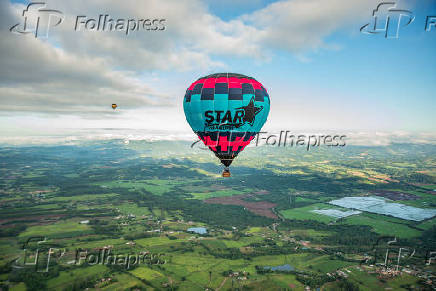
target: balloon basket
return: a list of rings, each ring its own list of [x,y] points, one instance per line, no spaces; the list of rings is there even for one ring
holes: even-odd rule
[[[222,177],[231,177],[231,175],[229,170],[227,167],[223,170],[222,175]]]

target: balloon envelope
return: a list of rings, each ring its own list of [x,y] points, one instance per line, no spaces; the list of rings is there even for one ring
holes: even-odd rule
[[[221,161],[225,166],[229,166],[233,160],[250,142],[261,129],[267,119],[270,108],[270,98],[264,86],[253,78],[244,75],[231,73],[220,73],[210,75],[200,78],[189,86],[186,92],[183,103],[184,110],[187,121],[193,130],[204,143]]]

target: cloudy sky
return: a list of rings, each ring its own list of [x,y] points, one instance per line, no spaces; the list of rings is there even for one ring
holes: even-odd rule
[[[63,12],[64,22],[50,30],[47,38],[9,32],[12,26],[23,22],[22,13],[29,1],[0,0],[0,133],[3,137],[58,134],[83,129],[107,129],[186,133],[190,130],[183,113],[182,100],[186,87],[200,76],[216,72],[235,72],[253,76],[265,85],[271,96],[272,106],[266,129],[277,130],[348,130],[374,132],[435,132],[436,54],[436,26],[430,31],[425,31],[426,16],[436,15],[436,0],[411,1],[397,0],[397,8],[412,11],[416,19],[406,27],[402,21],[398,39],[387,39],[381,34],[361,34],[360,27],[372,21],[372,12],[380,2],[371,0],[290,0],[280,1],[258,0],[122,0],[106,0],[46,1],[46,8]],[[115,19],[165,19],[165,30],[151,31],[139,30],[127,34],[119,31],[74,31],[77,16],[98,19],[99,14],[108,14]],[[120,107],[114,112],[110,106],[116,102]]]

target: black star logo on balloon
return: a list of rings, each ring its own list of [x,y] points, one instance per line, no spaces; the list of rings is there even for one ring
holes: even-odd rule
[[[263,106],[255,106],[254,101],[254,96],[250,101],[247,106],[245,106],[237,108],[237,109],[241,109],[244,110],[244,114],[243,121],[246,122],[247,122],[252,126],[255,120],[255,116],[263,109]]]

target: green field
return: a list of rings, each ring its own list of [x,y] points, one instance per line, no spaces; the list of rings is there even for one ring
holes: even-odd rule
[[[47,200],[47,201],[54,202],[85,202],[93,200],[109,200],[114,197],[118,195],[118,194],[113,193],[111,194],[96,194],[78,195],[66,197],[56,197],[48,199]]]
[[[117,205],[116,208],[120,210],[120,212],[124,215],[132,214],[137,216],[150,215],[151,213],[148,208],[144,207],[138,207],[137,204],[133,203],[122,203],[124,204]]]
[[[416,226],[421,229],[426,230],[430,229],[436,225],[436,218],[432,218],[432,219],[427,220],[421,223],[420,223],[417,225]]]
[[[161,195],[168,192],[172,190],[174,185],[178,184],[170,181],[167,181],[149,180],[131,181],[117,180],[119,181],[115,181],[100,183],[97,184],[109,188],[118,187],[129,189],[133,191],[142,189],[151,193],[155,195]]]
[[[246,193],[245,191],[235,190],[220,190],[218,191],[214,191],[199,193],[190,193],[193,197],[195,199],[205,200],[206,199],[216,197],[222,197],[229,196],[240,195]]]
[[[316,203],[309,206],[298,208],[294,208],[280,211],[280,214],[284,216],[283,217],[287,219],[308,220],[314,220],[325,223],[328,223],[332,221],[336,220],[336,218],[312,212],[312,210],[323,209],[338,209],[337,207],[333,207],[322,203]]]
[[[102,290],[109,291],[126,290],[124,289],[130,290],[128,289],[137,287],[142,288],[146,288],[146,285],[140,280],[134,276],[128,273],[118,273],[120,274],[115,274],[114,279],[112,283],[104,287],[100,288]]]
[[[160,272],[153,270],[148,267],[144,266],[140,266],[131,271],[128,272],[132,273],[135,277],[149,281],[154,281],[152,280],[160,279],[163,277],[164,277]]]
[[[88,225],[79,223],[79,220],[71,220],[67,221],[62,221],[52,224],[48,225],[44,225],[32,226],[28,228],[18,236],[21,238],[34,237],[40,236],[53,237],[72,237],[76,235],[82,235],[86,233],[91,233],[91,229]]]
[[[391,218],[387,219],[383,219],[382,215],[366,214],[362,214],[358,215],[354,215],[345,219],[345,224],[360,225],[367,225],[371,227],[374,231],[382,235],[395,236],[402,238],[410,238],[415,237],[420,235],[419,231],[411,228],[406,225],[397,223],[391,222]]]
[[[103,275],[108,270],[106,266],[98,265],[94,265],[96,266],[92,266],[84,268],[79,268],[68,271],[64,271],[60,272],[59,276],[55,278],[51,279],[47,282],[47,287],[54,290],[58,289],[66,285],[74,283],[75,280],[83,280],[87,278],[91,278]]]
[[[132,141],[127,146],[122,142],[105,141],[78,145],[11,147],[0,147],[0,290],[21,290],[206,290],[303,290],[307,285],[313,290],[354,290],[349,286],[357,286],[362,290],[425,290],[436,287],[425,281],[436,272],[435,265],[425,265],[425,253],[434,246],[435,217],[420,223],[366,212],[341,219],[311,212],[316,209],[345,209],[327,204],[331,200],[349,196],[371,195],[375,190],[392,190],[418,195],[417,199],[403,202],[418,207],[434,208],[434,195],[426,191],[435,185],[429,172],[435,165],[434,147],[396,144],[385,147],[348,147],[337,151],[321,148],[312,150],[275,148],[273,153],[268,147],[249,148],[234,162],[231,179],[222,179],[219,174],[223,170],[218,163],[211,163],[208,152],[187,153],[191,143]],[[384,278],[382,266],[372,264],[374,243],[386,236],[396,236],[405,247],[416,246],[415,258],[402,260],[399,274]],[[31,265],[23,266],[23,242],[34,236],[47,238],[46,246],[65,251],[65,257],[59,258],[60,252],[53,253],[48,273],[35,272]],[[113,265],[72,264],[72,260],[78,250],[92,254],[100,253],[104,249],[121,256],[121,263]],[[122,258],[147,252],[159,255],[160,263],[150,262],[127,268]],[[206,198],[234,196],[251,203],[243,206],[205,203]],[[263,268],[287,265],[293,266],[291,271],[269,271]],[[201,227],[208,229],[206,235],[187,232],[188,227]],[[32,260],[37,244],[28,246]],[[266,215],[280,210],[280,217],[274,218]],[[44,264],[46,248],[41,251]],[[396,268],[391,260],[388,267]],[[407,268],[417,272],[409,274]]]

